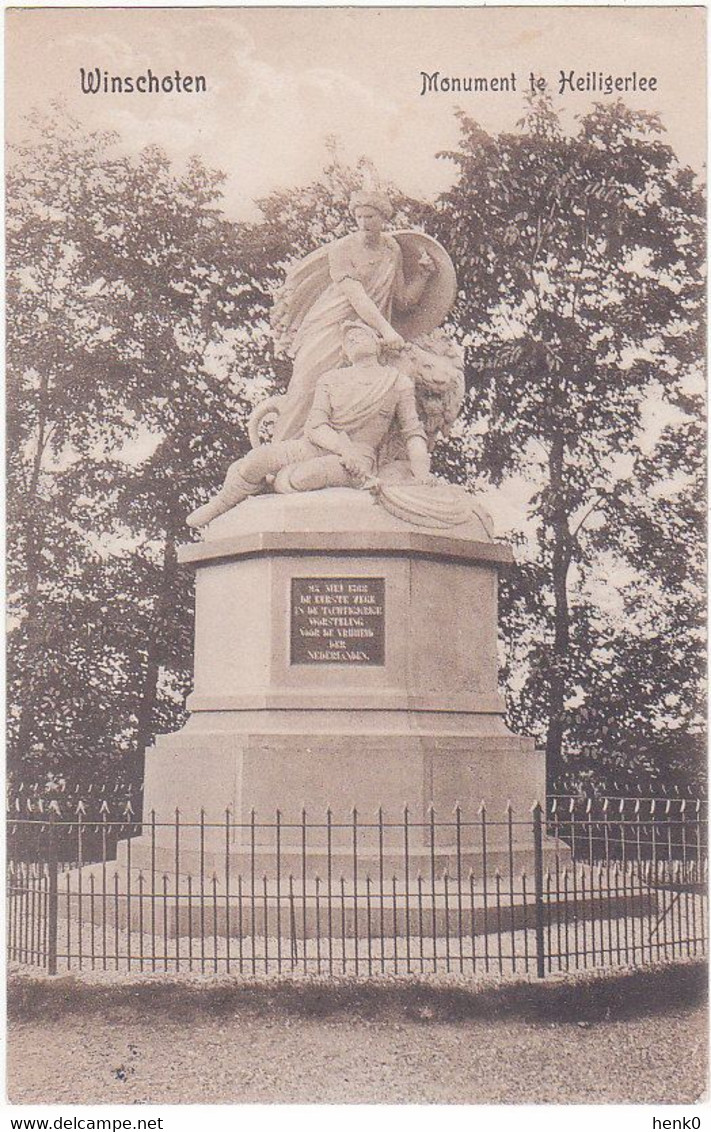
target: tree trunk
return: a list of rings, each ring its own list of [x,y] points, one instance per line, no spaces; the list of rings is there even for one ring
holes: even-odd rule
[[[155,629],[149,636],[147,658],[142,691],[138,711],[135,752],[136,752],[135,767],[130,769],[137,775],[136,781],[141,783],[145,750],[154,737],[153,720],[157,696],[157,687],[162,655],[161,627],[170,613],[177,570],[176,533],[170,525],[167,530],[164,549],[161,587],[156,606],[154,623]]]
[[[572,544],[564,493],[564,462],[565,444],[563,435],[560,431],[554,438],[549,459],[551,503],[549,523],[553,538],[552,577],[554,600],[554,637],[549,679],[550,702],[546,746],[546,794],[552,794],[563,764],[564,713],[567,681],[567,667],[570,638],[570,614],[568,601],[567,582],[572,552]]]
[[[25,645],[23,667],[19,696],[20,713],[14,742],[13,761],[20,768],[31,744],[34,718],[33,704],[36,679],[36,665],[41,637],[39,588],[41,556],[44,541],[39,504],[39,484],[48,431],[48,411],[49,377],[45,371],[41,377],[38,395],[38,412],[37,439],[24,506],[25,562],[26,595],[25,602]]]

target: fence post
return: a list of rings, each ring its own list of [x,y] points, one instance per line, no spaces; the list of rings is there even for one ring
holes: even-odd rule
[[[544,910],[543,895],[543,815],[541,804],[537,802],[533,809],[534,878],[535,915],[536,959],[537,977],[545,978]]]
[[[58,923],[58,857],[56,840],[55,815],[52,811],[49,817],[48,872],[48,940],[47,967],[49,975],[57,975],[57,945]]]

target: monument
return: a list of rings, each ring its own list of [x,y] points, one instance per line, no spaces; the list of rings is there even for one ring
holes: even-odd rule
[[[219,492],[187,518],[203,537],[180,548],[180,560],[196,570],[195,680],[185,728],[159,738],[146,757],[145,808],[169,822],[177,809],[188,822],[202,809],[208,821],[248,822],[253,810],[270,822],[278,808],[285,825],[297,824],[304,808],[314,818],[330,809],[335,821],[348,821],[354,807],[365,822],[377,812],[399,821],[405,808],[419,822],[432,806],[442,818],[458,804],[471,816],[485,798],[492,817],[510,802],[522,819],[544,791],[544,766],[531,741],[508,731],[497,683],[497,571],[512,561],[510,548],[494,540],[491,518],[468,491],[430,475],[430,452],[455,421],[465,395],[461,349],[441,328],[457,294],[454,270],[446,249],[421,232],[385,232],[391,204],[381,193],[362,192],[351,200],[357,231],[314,252],[291,268],[272,314],[275,343],[294,360],[287,394],[258,406],[250,426],[253,450],[232,465]],[[271,439],[261,437],[269,418],[273,423]]]

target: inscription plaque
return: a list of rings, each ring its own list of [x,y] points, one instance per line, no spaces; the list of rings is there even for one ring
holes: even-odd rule
[[[385,661],[385,578],[361,577],[338,578],[334,577],[307,578],[292,578],[291,601],[291,664],[306,664],[384,665]]]

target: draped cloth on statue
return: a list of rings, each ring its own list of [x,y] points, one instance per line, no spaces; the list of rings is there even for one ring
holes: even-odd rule
[[[378,367],[364,375],[364,368],[352,367],[359,372],[357,382],[350,378],[349,369],[337,371],[329,377],[324,376],[317,389],[310,418],[312,425],[319,422],[320,413],[324,411],[324,422],[337,431],[349,433],[362,428],[375,416],[389,407],[396,384],[406,381],[395,367]]]
[[[491,518],[479,502],[463,487],[443,482],[423,485],[415,483],[379,480],[375,489],[376,497],[381,506],[398,518],[414,525],[440,529],[456,527],[471,522],[473,516],[478,517],[489,537],[493,538],[494,531]]]
[[[293,374],[275,428],[274,439],[287,439],[301,435],[312,402],[317,380],[322,374],[342,364],[342,324],[358,316],[338,285],[346,278],[357,280],[386,319],[390,320],[393,301],[397,287],[402,285],[402,253],[396,239],[384,235],[381,248],[364,250],[355,233],[309,254],[288,272],[284,287],[274,307],[272,322],[277,352],[285,353],[294,358]]]

